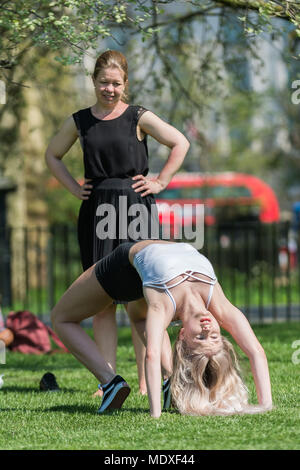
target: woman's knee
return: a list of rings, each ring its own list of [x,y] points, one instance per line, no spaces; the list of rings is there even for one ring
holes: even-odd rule
[[[53,327],[54,331],[56,331],[59,321],[61,314],[60,315],[60,310],[55,306],[52,310],[50,315],[52,327]]]
[[[126,310],[131,322],[135,323],[146,319],[147,309],[147,305],[144,299],[137,301],[129,302],[126,308]]]
[[[99,312],[94,315],[93,320],[95,322],[100,321],[104,318],[107,318],[114,317],[116,312],[116,304],[111,303],[109,306],[108,306],[103,310]]]
[[[63,309],[59,302],[52,310],[50,315],[52,326],[55,332],[59,328],[60,324],[61,324],[66,321],[71,322],[76,322],[76,320],[72,320],[72,316],[65,310],[67,309]]]

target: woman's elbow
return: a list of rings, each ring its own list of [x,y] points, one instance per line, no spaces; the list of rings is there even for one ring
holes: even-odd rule
[[[257,359],[255,358],[267,360],[265,351],[261,344],[259,343],[252,348],[248,352],[248,357],[251,359]]]
[[[59,322],[59,313],[55,306],[50,313],[51,324],[54,331],[57,332],[57,325]]]
[[[147,347],[146,349],[145,360],[148,365],[153,364],[157,363],[155,362],[160,362],[160,355],[159,351],[155,348]]]
[[[48,166],[52,164],[51,163],[55,157],[54,153],[52,152],[50,147],[48,146],[45,152],[45,156],[44,154],[45,160]]]
[[[53,166],[54,165],[60,160],[61,160],[62,157],[54,153],[50,146],[46,149],[45,156],[45,161],[49,169],[51,170]]]

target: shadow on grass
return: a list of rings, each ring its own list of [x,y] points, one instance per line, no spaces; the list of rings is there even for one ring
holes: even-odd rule
[[[7,369],[12,370],[20,370],[36,372],[41,371],[42,373],[46,369],[51,369],[53,373],[53,371],[57,371],[67,369],[72,370],[76,370],[82,368],[82,365],[78,362],[72,357],[72,364],[67,361],[63,363],[54,363],[50,361],[45,360],[41,360],[40,364],[37,363],[37,361],[34,362],[32,357],[28,356],[27,355],[26,359],[22,357],[22,361],[17,362],[18,358],[19,357],[13,358],[17,360],[13,361],[7,360],[6,365]],[[48,356],[43,356],[44,358]],[[7,358],[10,359],[10,357]]]
[[[83,414],[88,414],[95,415],[96,413],[97,408],[96,406],[88,405],[58,405],[51,407],[42,409],[41,411],[45,412],[58,413],[62,412],[63,413],[67,413],[72,414],[76,413]]]
[[[149,414],[149,410],[141,408],[124,408],[117,410],[111,410],[101,414],[97,414],[97,406],[91,405],[59,405],[46,408],[35,408],[30,411],[33,413],[57,413],[80,414],[84,414],[102,417],[107,416],[119,416],[125,413],[130,413]],[[6,408],[0,407],[0,412],[22,411],[22,408]],[[28,408],[24,409],[23,411],[28,413]]]
[[[36,413],[66,413],[73,414],[77,413],[86,414],[91,414],[96,415],[96,408],[91,406],[85,405],[58,405],[60,406],[55,406],[48,408],[35,408],[29,411],[28,408],[6,408],[0,407],[0,412],[4,412],[6,411],[10,412],[15,411],[23,411],[27,413],[29,412]]]
[[[15,386],[6,386],[2,389],[1,393],[7,393],[5,392],[12,393],[10,392],[16,393],[33,392],[41,395],[42,394],[46,395],[47,394],[58,394],[62,392],[80,392],[80,390],[78,389],[60,388],[60,390],[58,391],[45,391],[39,390],[39,386],[35,387]]]

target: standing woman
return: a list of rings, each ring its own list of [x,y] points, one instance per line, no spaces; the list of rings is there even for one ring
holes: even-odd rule
[[[127,228],[133,218],[127,217],[128,209],[134,204],[142,205],[147,216],[142,223],[143,239],[153,238],[153,234],[157,233],[158,221],[154,196],[164,189],[181,166],[189,147],[189,143],[182,133],[143,107],[128,104],[128,68],[126,59],[120,51],[108,50],[98,57],[92,78],[95,90],[96,102],[93,106],[80,110],[66,119],[58,133],[53,137],[46,151],[46,162],[51,172],[74,196],[82,200],[78,221],[78,235],[82,265],[85,270],[110,253],[121,243],[132,239],[128,234],[124,234],[124,223],[119,227],[119,220],[125,221]],[[94,337],[101,354],[115,372],[116,368],[117,330],[115,314],[116,304],[95,315],[93,321]],[[148,158],[147,135],[152,136],[155,140],[171,149],[166,163],[156,178],[148,178]],[[83,152],[85,175],[85,182],[81,185],[73,178],[61,160],[79,137]],[[146,394],[146,384],[143,370],[144,350],[132,322],[132,332],[138,368],[140,391]],[[130,302],[126,307],[129,317],[136,315],[137,304]],[[163,351],[169,356],[171,349],[169,339],[166,335]],[[115,217],[107,217],[106,207],[115,208]],[[105,335],[105,331],[110,331],[110,336]]]

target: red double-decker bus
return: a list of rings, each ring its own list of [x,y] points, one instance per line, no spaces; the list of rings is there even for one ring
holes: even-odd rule
[[[261,179],[252,175],[234,172],[214,173],[179,173],[173,177],[167,188],[156,196],[160,225],[183,226],[195,223],[196,212],[200,206],[204,207],[204,221],[206,225],[212,225],[234,221],[257,220],[264,224],[278,222],[280,217],[279,203],[275,194],[271,187]],[[49,182],[49,187],[57,187],[59,182],[52,177]]]
[[[179,173],[175,175],[165,190],[157,195],[157,202],[160,221],[162,225],[169,223],[176,225],[176,220],[184,225],[192,223],[195,217],[195,211],[199,205],[204,205],[204,220],[207,225],[213,225],[218,223],[245,220],[257,220],[265,224],[279,221],[280,215],[279,203],[275,194],[271,187],[258,177],[247,174],[232,172],[222,173]]]

